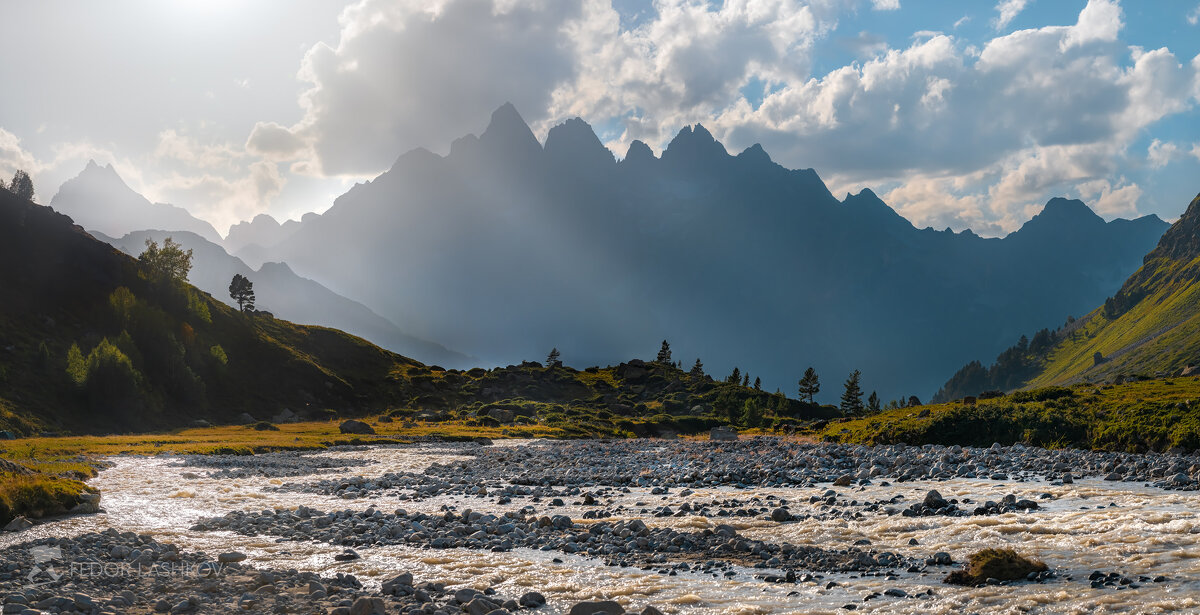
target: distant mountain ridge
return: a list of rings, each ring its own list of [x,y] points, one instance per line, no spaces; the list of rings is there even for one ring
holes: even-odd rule
[[[254,285],[257,308],[293,322],[331,327],[365,338],[386,349],[433,365],[465,369],[475,365],[471,358],[434,343],[405,334],[399,327],[359,303],[336,294],[314,281],[297,276],[285,263],[264,263],[256,271],[236,257],[230,255],[221,247],[193,233],[174,231],[138,231],[119,238],[111,238],[99,233],[92,234],[134,257],[142,253],[147,239],[160,243],[169,236],[184,248],[193,250],[193,267],[189,275],[190,282],[227,305],[235,306],[227,290],[232,277],[239,274],[251,280]]]
[[[120,177],[110,163],[102,167],[90,159],[82,173],[62,185],[49,204],[54,209],[69,216],[78,224],[89,230],[95,230],[110,236],[120,236],[132,231],[144,229],[189,231],[213,242],[221,242],[222,238],[210,224],[191,215],[186,209],[162,203],[152,203],[129,187]]]
[[[862,369],[865,387],[888,397],[932,393],[946,372],[974,357],[992,355],[1018,335],[1086,311],[1129,275],[1168,225],[1154,216],[1105,223],[1082,203],[1053,199],[1042,214],[1002,240],[914,227],[867,189],[838,202],[813,169],[789,170],[777,164],[757,144],[733,156],[701,124],[684,128],[657,158],[646,144],[635,141],[619,161],[578,117],[550,129],[543,147],[511,104],[497,109],[483,133],[457,139],[445,158],[419,148],[402,155],[387,172],[339,197],[325,214],[309,217],[261,258],[288,262],[298,273],[369,306],[420,335],[500,365],[539,357],[556,345],[572,365],[604,364],[651,351],[666,337],[685,363],[699,356],[712,373],[724,374],[735,365],[790,393],[805,367],[814,365],[832,392],[851,369]]]

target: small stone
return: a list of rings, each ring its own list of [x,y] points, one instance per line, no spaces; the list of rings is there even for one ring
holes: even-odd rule
[[[244,553],[238,552],[226,552],[218,555],[218,562],[223,563],[234,563],[241,562],[247,559],[247,557]]]

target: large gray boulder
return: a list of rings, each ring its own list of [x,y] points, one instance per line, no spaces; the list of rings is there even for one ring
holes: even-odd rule
[[[738,440],[738,435],[737,431],[730,427],[723,427],[715,427],[710,430],[710,440],[715,441],[734,441]]]
[[[362,421],[352,419],[343,422],[339,427],[340,432],[345,434],[374,435],[376,432],[370,425]]]

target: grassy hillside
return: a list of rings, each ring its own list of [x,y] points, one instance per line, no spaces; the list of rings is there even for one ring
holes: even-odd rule
[[[1028,382],[1032,386],[1067,383],[1085,379],[1101,381],[1132,375],[1175,374],[1189,365],[1200,364],[1200,196],[1196,197],[1180,219],[1163,236],[1158,246],[1145,257],[1143,265],[1104,306],[1093,312],[1082,326],[1060,342],[1046,355],[1042,371]]]
[[[1076,321],[1072,319],[1055,331],[1041,330],[1030,341],[1025,338],[1001,354],[988,369],[978,362],[969,363],[957,372],[933,398],[937,401],[947,401],[991,389],[1008,390],[1070,384],[1083,381],[1110,382],[1137,377],[1163,377],[1180,373],[1189,366],[1200,366],[1200,196],[1196,196],[1180,219],[1166,231],[1155,249],[1144,257],[1142,267],[1127,279],[1117,293],[1088,315]]]
[[[869,444],[928,444],[988,446],[995,442],[1007,445],[1018,441],[1038,446],[1138,452],[1163,451],[1177,447],[1189,450],[1200,449],[1200,379],[1191,377],[1150,380],[1114,385],[1079,384],[1071,387],[1050,387],[1021,391],[1000,397],[980,400],[974,405],[955,402],[893,410],[869,417],[831,423],[817,434],[825,440]]]

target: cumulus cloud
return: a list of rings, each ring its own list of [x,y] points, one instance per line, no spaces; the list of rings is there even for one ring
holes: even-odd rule
[[[872,9],[878,11],[890,11],[899,10],[901,7],[900,0],[871,0]]]
[[[192,213],[213,223],[218,229],[225,228],[241,220],[249,219],[266,210],[266,205],[282,191],[285,181],[274,162],[260,160],[249,164],[244,171],[235,174],[203,173],[198,175],[179,173],[173,173],[146,187],[146,194],[158,200],[177,204],[185,202]]]
[[[293,173],[345,176],[383,171],[401,152],[420,145],[443,152],[452,139],[478,129],[498,104],[511,100],[539,133],[562,119],[578,115],[603,128],[602,139],[620,155],[635,138],[660,149],[682,126],[701,121],[734,150],[759,142],[781,163],[793,167],[815,166],[831,183],[894,186],[888,194],[915,223],[997,230],[1014,230],[1053,193],[1067,194],[1083,183],[1112,178],[1133,140],[1154,122],[1192,107],[1200,96],[1200,57],[1182,63],[1167,49],[1132,49],[1119,41],[1124,15],[1116,0],[1089,0],[1073,25],[1018,30],[976,43],[938,32],[920,32],[907,48],[889,49],[883,39],[864,32],[846,37],[835,34],[840,12],[858,10],[859,1],[728,0],[722,3],[662,0],[634,23],[625,23],[608,0],[442,0],[438,2],[362,0],[344,11],[337,45],[316,44],[305,56],[299,75],[310,87],[299,100],[304,118],[289,127],[265,120],[256,124],[244,145],[249,153],[290,166]],[[829,39],[856,45],[864,61],[813,76],[810,69],[814,44]],[[1140,189],[1130,181],[1091,191],[1109,212],[1134,211]],[[1007,28],[1032,0],[1005,0],[995,5],[997,30]],[[875,3],[872,8],[894,9],[893,3]]]
[[[568,33],[570,24],[580,19],[584,9],[582,0],[543,0],[517,3],[505,0],[445,0],[440,2],[363,0],[342,12],[340,38],[335,47],[320,43],[306,53],[298,75],[312,86],[301,97],[304,119],[290,128],[268,123],[257,124],[246,145],[252,150],[282,160],[311,148],[314,160],[297,168],[333,175],[379,171],[402,152],[398,148],[422,145],[437,149],[489,115],[501,102],[510,101],[535,119],[545,116],[553,90],[574,75],[578,61]]]
[[[995,9],[999,14],[993,22],[996,30],[1002,30],[1006,28],[1016,16],[1020,14],[1025,8],[1029,4],[1030,0],[1003,0],[996,5]]]
[[[1188,23],[1192,25],[1197,25],[1200,21],[1200,3],[1195,8],[1190,11],[1186,16]]]
[[[1170,142],[1164,142],[1156,138],[1152,140],[1147,152],[1147,160],[1152,167],[1161,167],[1165,166],[1180,156],[1183,152],[1177,144]]]

